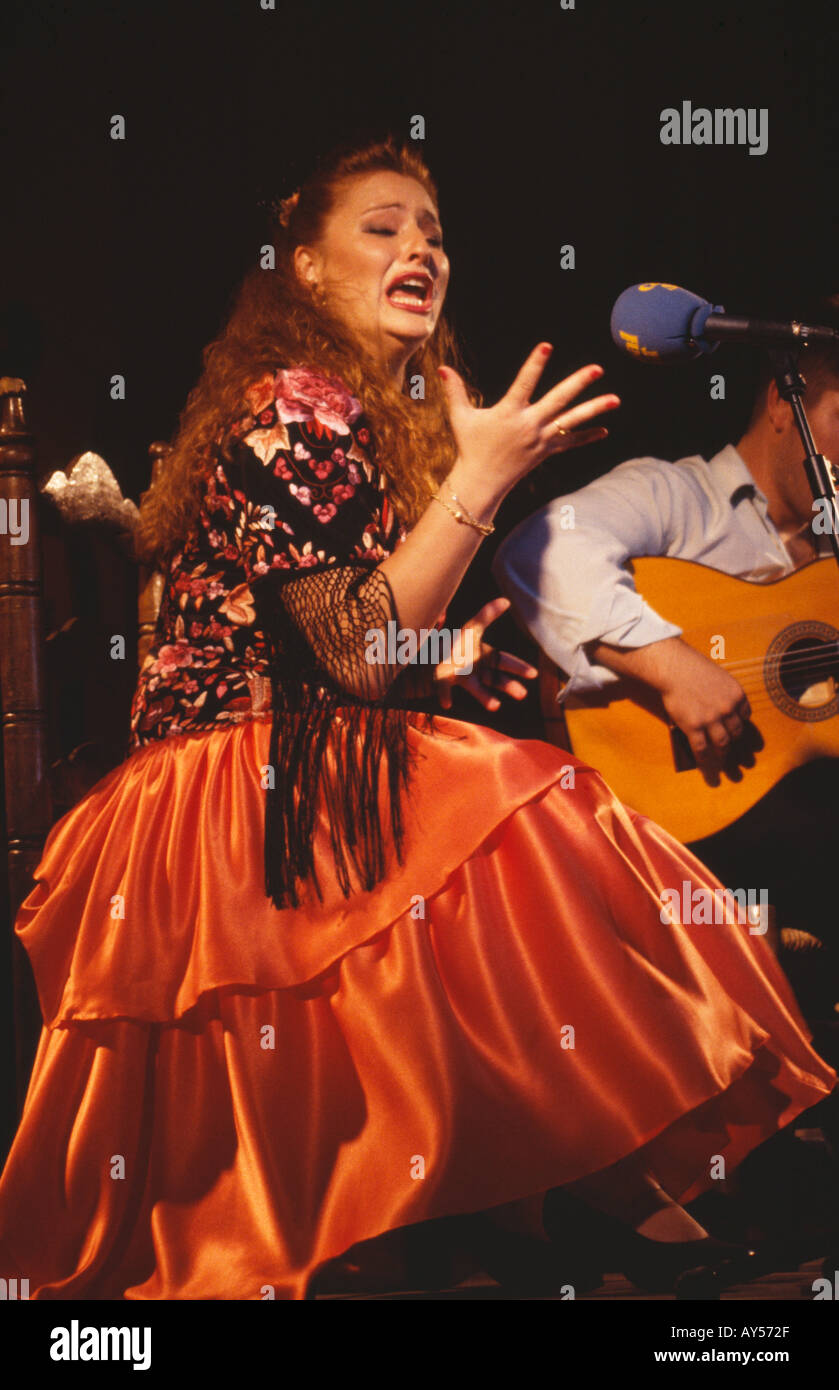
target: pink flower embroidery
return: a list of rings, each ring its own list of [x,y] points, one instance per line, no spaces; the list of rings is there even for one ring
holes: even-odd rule
[[[355,493],[355,487],[349,484],[336,484],[332,490],[332,495],[336,503],[341,503],[350,499]]]
[[[302,505],[307,506],[311,505],[311,491],[308,487],[291,484],[289,487],[290,492]]]
[[[324,505],[320,504],[316,504],[313,508],[313,514],[320,522],[324,524],[330,520],[337,512],[337,508],[332,502]]]
[[[186,640],[180,640],[173,644],[167,644],[160,647],[157,660],[154,664],[154,669],[162,675],[166,676],[174,674],[179,668],[192,665],[194,652]]]
[[[284,423],[294,422],[313,423],[342,435],[350,434],[349,425],[361,412],[361,405],[350,393],[339,378],[327,376],[306,367],[278,371],[274,386],[277,411],[280,420]]]
[[[302,551],[297,549],[294,545],[289,545],[289,552],[293,559],[299,567],[310,567],[320,562],[324,562],[326,558],[325,551],[312,552],[312,541],[307,541],[303,546]],[[330,557],[330,563],[334,562],[334,557]]]

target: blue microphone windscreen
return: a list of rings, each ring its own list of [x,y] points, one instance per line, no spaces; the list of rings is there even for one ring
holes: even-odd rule
[[[691,326],[699,310],[721,312],[721,306],[714,306],[689,291],[674,285],[654,282],[636,285],[623,292],[616,301],[611,316],[611,331],[614,342],[625,352],[640,359],[662,362],[680,357],[696,357],[704,350],[709,350],[711,345],[692,341]]]

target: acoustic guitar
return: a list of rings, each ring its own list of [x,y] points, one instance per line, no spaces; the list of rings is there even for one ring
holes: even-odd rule
[[[832,557],[816,560],[792,574],[766,584],[742,580],[692,562],[666,558],[640,558],[631,563],[637,589],[654,610],[682,629],[683,640],[724,667],[740,683],[750,702],[752,717],[743,737],[731,746],[726,762],[716,771],[699,770],[684,734],[672,726],[657,694],[641,683],[626,681],[585,697],[569,696],[564,707],[570,746],[575,755],[598,769],[622,801],[659,822],[684,843],[703,838],[731,824],[763,797],[787,772],[815,758],[839,755],[839,571]]]

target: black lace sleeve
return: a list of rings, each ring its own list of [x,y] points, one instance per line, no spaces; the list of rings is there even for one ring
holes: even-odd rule
[[[266,890],[278,907],[299,903],[296,882],[310,876],[322,897],[312,856],[312,836],[318,796],[325,796],[332,830],[336,872],[345,896],[352,890],[348,860],[363,888],[370,889],[385,872],[388,848],[379,815],[380,778],[384,777],[390,806],[390,833],[398,856],[402,845],[401,789],[407,786],[409,766],[405,709],[398,702],[400,668],[383,658],[397,646],[387,641],[388,624],[400,625],[393,594],[380,565],[398,542],[401,532],[370,454],[370,433],[363,416],[339,382],[307,376],[308,401],[288,400],[288,371],[270,383],[275,397],[234,429],[228,442],[226,467],[238,513],[236,536],[260,625],[271,638],[273,719],[270,763],[277,781],[268,791],[266,818]],[[344,408],[316,411],[321,379],[336,390],[329,405]]]

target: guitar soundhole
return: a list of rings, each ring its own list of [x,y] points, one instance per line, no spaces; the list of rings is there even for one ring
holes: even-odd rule
[[[768,692],[774,704],[787,716],[804,722],[821,721],[839,713],[839,631],[826,624],[812,621],[794,624],[778,633],[767,652],[764,667],[764,676]]]

